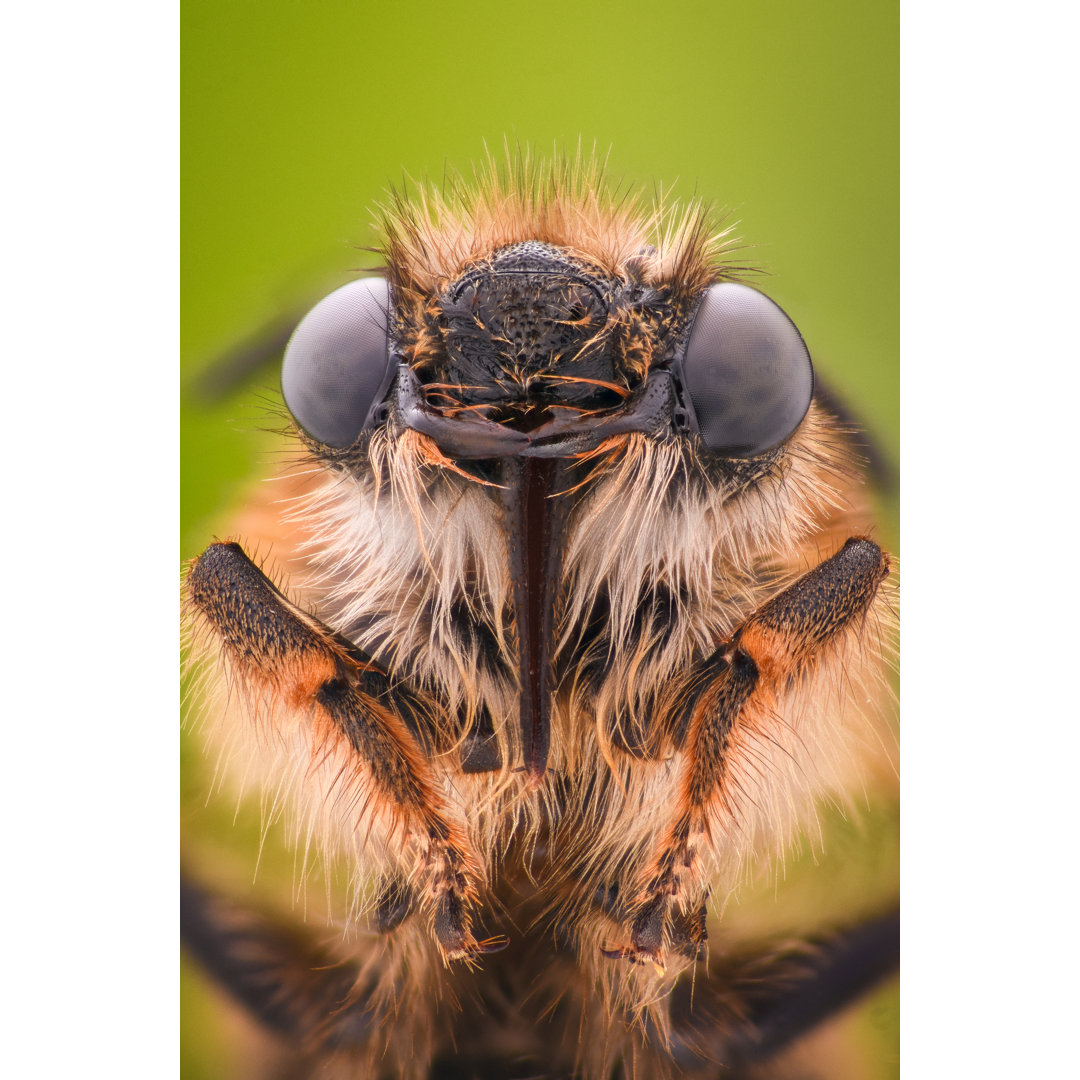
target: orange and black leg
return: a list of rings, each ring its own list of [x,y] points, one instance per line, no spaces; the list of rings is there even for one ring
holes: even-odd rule
[[[808,672],[816,656],[846,634],[856,633],[889,570],[889,557],[871,540],[856,538],[756,611],[697,668],[688,700],[668,707],[689,712],[685,749],[686,767],[674,820],[663,837],[643,878],[628,928],[631,946],[618,955],[663,966],[663,956],[671,946],[682,952],[672,917],[674,905],[683,906],[693,886],[700,886],[699,849],[708,842],[712,824],[726,811],[729,754],[742,726],[768,724],[770,712],[786,688]]]
[[[236,543],[214,543],[194,562],[186,580],[187,601],[203,625],[213,634],[238,684],[253,703],[275,710],[287,709],[309,719],[314,758],[339,750],[354,768],[355,780],[364,793],[358,818],[373,811],[419,853],[418,903],[427,913],[445,959],[469,958],[500,943],[477,943],[470,928],[469,910],[476,901],[477,867],[462,828],[450,818],[438,794],[433,773],[417,734],[419,718],[432,711],[433,705],[392,680],[354,646],[317,619],[291,604]]]

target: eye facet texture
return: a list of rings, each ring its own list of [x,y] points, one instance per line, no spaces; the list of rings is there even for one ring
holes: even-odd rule
[[[396,368],[389,357],[388,337],[389,315],[389,284],[382,278],[357,279],[327,296],[306,315],[293,334],[286,349],[282,373],[282,388],[285,401],[296,422],[313,438],[330,447],[343,448],[352,445],[364,429],[372,425],[375,412],[384,399]]]
[[[809,353],[796,327],[781,308],[760,292],[738,283],[721,283],[709,287],[696,314],[686,351],[678,366],[701,439],[712,450],[730,457],[749,457],[766,452],[784,442],[800,424],[809,407],[813,389],[813,371]]]

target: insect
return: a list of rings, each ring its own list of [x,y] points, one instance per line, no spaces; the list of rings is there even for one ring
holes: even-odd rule
[[[789,316],[747,281],[734,242],[701,205],[651,207],[605,188],[599,164],[582,160],[488,166],[475,183],[393,197],[381,217],[383,274],[353,281],[315,306],[286,348],[281,387],[302,452],[272,555],[290,575],[275,582],[236,540],[216,541],[189,567],[184,588],[194,654],[227,699],[218,738],[232,767],[263,777],[273,816],[289,807],[300,843],[350,868],[348,915],[333,932],[287,925],[190,882],[184,886],[184,932],[190,951],[268,1027],[297,1046],[298,1069],[339,1076],[629,1077],[781,1075],[784,1051],[895,967],[897,924],[892,912],[786,945],[723,938],[722,906],[753,866],[778,858],[824,798],[851,789],[886,692],[881,671],[891,638],[888,556],[869,535],[851,431],[817,400],[811,355]]]

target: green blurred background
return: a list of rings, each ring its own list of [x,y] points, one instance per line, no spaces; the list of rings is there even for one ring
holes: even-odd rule
[[[462,6],[344,2],[183,0],[182,9],[182,556],[193,557],[228,521],[254,478],[272,471],[279,438],[268,431],[267,405],[278,392],[272,365],[220,399],[198,392],[198,376],[251,333],[319,298],[373,258],[357,248],[372,241],[370,205],[405,173],[438,179],[447,164],[466,170],[483,154],[483,140],[499,153],[505,136],[546,153],[553,145],[610,147],[611,177],[650,189],[660,183],[685,197],[700,195],[733,212],[752,259],[770,273],[760,284],[795,319],[821,371],[849,402],[891,460],[897,460],[899,317],[899,12],[897,3],[699,2],[518,5],[481,1]],[[233,825],[233,808],[206,801],[208,769],[185,738],[183,774],[185,857],[200,868],[232,860],[238,869],[216,873],[219,880],[251,881],[260,831],[258,809],[244,808]],[[873,827],[834,821],[818,885],[791,886],[830,894],[829,908],[895,887],[895,813],[889,808]],[[242,1076],[232,1037],[218,1023],[221,1005],[185,967],[182,1074],[190,1078]],[[895,990],[878,994],[851,1024],[870,1077],[896,1076]],[[272,835],[258,883],[291,880],[291,861]],[[896,550],[895,499],[886,499],[882,539]],[[865,879],[844,872],[847,846],[852,860],[873,858]]]

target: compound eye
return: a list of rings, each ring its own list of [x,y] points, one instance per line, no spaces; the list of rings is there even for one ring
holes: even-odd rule
[[[779,306],[749,286],[733,283],[711,285],[699,306],[681,365],[683,383],[700,437],[710,449],[731,457],[751,457],[780,445],[796,430],[807,412],[813,391],[813,373],[810,355],[796,327]]]
[[[377,410],[384,400],[396,368],[389,356],[388,333],[390,313],[389,284],[382,278],[357,279],[326,297],[305,316],[289,340],[283,363],[282,388],[285,401],[296,422],[310,436],[326,446],[338,448],[350,447],[364,430],[375,426]]]

